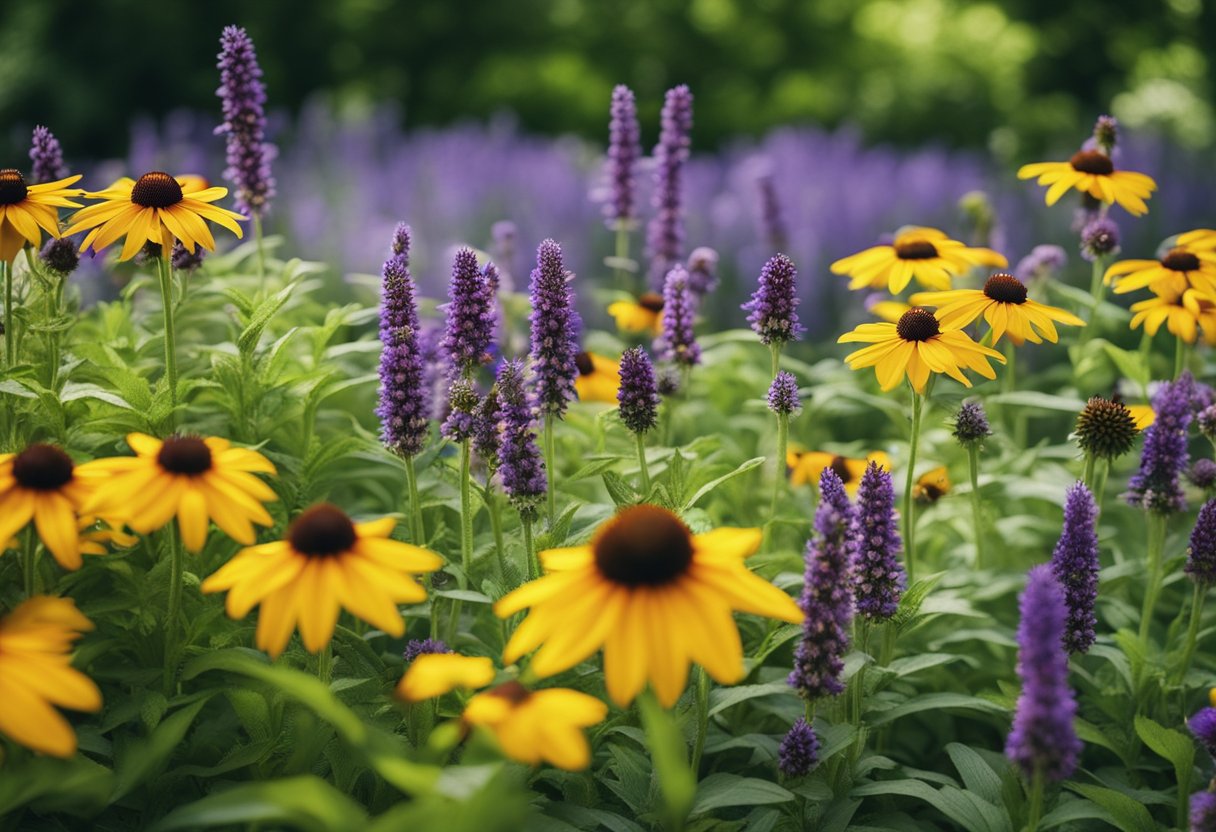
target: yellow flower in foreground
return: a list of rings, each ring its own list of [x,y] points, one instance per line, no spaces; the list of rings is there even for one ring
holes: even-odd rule
[[[1192,289],[1187,289],[1181,293],[1166,292],[1158,294],[1153,298],[1133,304],[1129,310],[1134,314],[1129,326],[1133,329],[1143,326],[1149,335],[1155,335],[1164,322],[1172,335],[1192,344],[1197,340],[1198,330],[1202,328],[1204,339],[1209,345],[1216,345],[1216,298]]]
[[[241,619],[257,604],[261,604],[255,644],[275,658],[283,652],[297,623],[305,648],[316,654],[330,642],[341,607],[394,637],[400,637],[406,628],[397,604],[424,602],[427,593],[413,575],[434,571],[444,564],[441,556],[416,546],[388,539],[396,523],[391,517],[356,525],[335,505],[317,504],[304,511],[291,524],[284,540],[245,548],[201,584],[204,593],[228,590],[226,608],[230,618]]]
[[[600,355],[588,352],[579,352],[576,357],[578,373],[575,379],[575,388],[580,401],[618,404],[617,394],[620,384],[619,371],[620,367],[619,362]]]
[[[933,314],[922,308],[914,307],[904,314],[897,323],[865,323],[838,338],[838,343],[862,342],[871,344],[848,355],[845,360],[852,370],[874,367],[881,390],[892,390],[906,375],[917,393],[923,393],[930,373],[945,373],[969,388],[971,383],[962,372],[963,368],[970,369],[989,379],[995,378],[995,372],[988,363],[989,358],[1005,363],[1005,358],[998,352],[978,344],[960,330],[944,328]]]
[[[528,607],[532,610],[505,647],[503,662],[511,663],[540,646],[528,669],[543,678],[573,667],[603,647],[605,684],[612,700],[623,706],[631,702],[649,680],[663,706],[673,706],[686,685],[690,662],[698,662],[718,683],[736,684],[744,675],[742,644],[731,613],[736,610],[798,623],[804,618],[793,598],[747,569],[743,560],[758,550],[762,536],[759,529],[722,528],[694,537],[680,518],[666,509],[646,504],[628,507],[599,527],[592,544],[545,551],[539,556],[548,574],[517,589],[496,603],[494,612],[505,618]]]
[[[911,308],[910,304],[890,299],[881,299],[866,303],[866,310],[875,317],[891,323],[896,323],[902,315]]]
[[[95,518],[91,516],[82,516],[77,523],[80,534],[80,545],[82,554],[99,555],[105,554],[109,545],[122,550],[131,548],[139,542],[139,538],[122,530],[123,525],[121,521]]]
[[[590,747],[582,729],[602,722],[607,714],[607,706],[598,699],[577,691],[561,688],[530,691],[518,682],[512,681],[474,696],[465,708],[463,719],[467,724],[487,727],[494,735],[506,755],[520,762],[532,765],[548,762],[557,767],[571,771],[585,770],[591,762]]]
[[[663,297],[655,292],[645,292],[634,301],[617,301],[607,307],[608,314],[614,318],[618,329],[630,333],[649,332],[657,336],[661,330],[661,315],[664,303]]]
[[[951,486],[946,467],[942,466],[931,470],[919,477],[913,488],[913,498],[919,502],[933,503],[950,492]]]
[[[1216,295],[1216,251],[1208,252],[1178,246],[1173,248],[1159,260],[1137,259],[1125,260],[1114,263],[1105,271],[1104,282],[1108,285],[1114,278],[1116,294],[1122,294],[1148,287],[1152,292],[1182,294],[1188,287]]]
[[[879,245],[836,261],[830,265],[831,272],[851,277],[849,289],[875,288],[889,290],[893,295],[903,291],[914,277],[920,283],[930,289],[949,290],[952,277],[974,266],[1004,267],[1008,265],[1006,258],[991,249],[979,247],[967,247],[964,243],[950,239],[943,231],[925,227],[913,227],[898,233],[892,245]]]
[[[196,176],[174,177],[160,170],[144,174],[137,180],[122,178],[103,191],[86,193],[86,198],[102,200],[77,212],[65,235],[91,229],[80,247],[100,251],[127,235],[119,260],[129,260],[148,242],[162,246],[162,251],[169,251],[175,238],[191,253],[197,245],[214,252],[215,241],[205,221],[209,220],[224,226],[240,238],[244,234],[237,221],[246,219],[242,215],[210,204],[227,195],[227,188],[206,186],[206,181]]]
[[[1135,216],[1143,215],[1148,209],[1145,201],[1156,188],[1156,183],[1147,175],[1130,171],[1115,170],[1112,160],[1106,155],[1096,150],[1081,150],[1074,154],[1068,162],[1048,162],[1028,164],[1021,167],[1017,174],[1019,179],[1038,177],[1037,184],[1049,186],[1045,200],[1047,205],[1053,205],[1071,188],[1106,203],[1117,203]]]
[[[789,478],[791,486],[809,485],[816,486],[823,471],[827,468],[834,470],[840,478],[849,496],[855,496],[860,484],[861,478],[869,464],[873,462],[888,471],[892,471],[891,460],[886,453],[879,451],[872,452],[864,459],[851,459],[828,452],[789,450],[787,454],[787,465],[790,470]]]
[[[120,519],[135,531],[145,535],[164,526],[176,515],[184,547],[195,554],[203,548],[210,520],[239,543],[250,545],[257,539],[252,523],[271,527],[273,520],[261,503],[276,501],[278,496],[253,473],[276,474],[275,466],[258,452],[232,446],[227,439],[176,434],[162,441],[140,433],[128,434],[127,441],[137,456],[96,460],[80,466],[80,472],[105,477],[84,509],[87,513]]]
[[[408,702],[417,702],[440,696],[457,688],[481,688],[493,682],[496,672],[492,660],[486,657],[472,657],[451,653],[420,654],[410,664],[399,683],[396,691],[399,696]]]
[[[1053,321],[1072,326],[1085,326],[1085,321],[1066,311],[1028,299],[1027,287],[1013,275],[998,271],[987,280],[982,290],[970,289],[915,294],[910,299],[913,305],[937,307],[936,317],[944,328],[961,329],[982,315],[992,329],[994,346],[1006,333],[1013,343],[1020,346],[1026,341],[1041,343],[1044,337],[1053,344],[1059,339]]]
[[[1196,229],[1179,235],[1176,240],[1177,245],[1196,250],[1207,250],[1216,249],[1216,229]]]
[[[32,520],[42,542],[64,569],[77,570],[82,563],[77,514],[89,496],[90,488],[82,466],[78,468],[64,451],[54,445],[34,443],[18,454],[0,454],[0,543],[5,543]]]
[[[0,621],[0,728],[0,732],[19,744],[39,752],[59,757],[69,757],[75,753],[78,742],[71,726],[52,706],[91,712],[100,710],[102,702],[98,688],[88,677],[70,666],[72,644],[82,633],[93,629],[92,623],[80,613],[70,599],[45,596],[37,596],[22,603]]]
[[[0,262],[11,263],[26,244],[36,247],[40,245],[43,231],[56,238],[61,237],[57,207],[80,208],[79,204],[68,199],[85,193],[82,189],[68,187],[81,179],[80,175],[42,184],[28,185],[20,172],[15,169],[1,169],[0,174]]]
[[[1142,431],[1154,423],[1155,419],[1155,413],[1151,405],[1142,404],[1123,405],[1131,415],[1134,421],[1136,430]]]

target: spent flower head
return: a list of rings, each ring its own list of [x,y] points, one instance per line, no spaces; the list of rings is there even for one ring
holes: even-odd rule
[[[1078,416],[1075,433],[1078,445],[1084,453],[1097,459],[1112,460],[1125,454],[1130,450],[1138,433],[1135,419],[1129,409],[1120,402],[1095,396],[1090,398]]]

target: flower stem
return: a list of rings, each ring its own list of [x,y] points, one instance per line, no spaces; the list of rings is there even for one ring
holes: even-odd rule
[[[317,661],[317,675],[319,680],[328,687],[332,677],[333,660],[332,647],[332,643],[327,643],[318,654]]]
[[[615,249],[614,254],[616,262],[614,269],[614,279],[617,286],[632,289],[632,281],[620,264],[629,257],[629,233],[624,222],[618,222],[615,233]]]
[[[406,476],[407,494],[411,510],[411,535],[415,545],[424,546],[426,542],[426,537],[419,496],[415,461],[413,456],[405,456],[404,463]]]
[[[1092,266],[1091,286],[1092,306],[1090,318],[1088,325],[1082,332],[1080,338],[1082,343],[1092,337],[1098,314],[1098,310],[1104,299],[1105,287],[1103,278],[1105,270],[1105,257],[1099,256],[1094,259]]]
[[[707,735],[710,685],[708,676],[704,668],[698,666],[695,670],[696,730],[690,767],[694,777],[697,779]]]
[[[771,361],[771,375],[775,378],[779,370],[779,364],[781,349],[781,345],[778,343],[774,343],[770,345]]]
[[[1001,378],[1002,384],[1002,392],[1007,393],[1015,390],[1016,370],[1016,349],[1012,339],[1006,341],[1004,352],[1006,359],[1006,369]]]
[[[14,301],[14,284],[12,263],[7,261],[0,261],[0,271],[3,275],[4,283],[4,328],[5,350],[5,366],[10,369],[15,363],[15,330],[13,317]]]
[[[914,507],[912,492],[915,479],[915,468],[921,424],[922,408],[924,400],[922,394],[912,390],[912,414],[909,455],[903,501],[903,514],[905,549],[906,568],[909,586],[913,583],[915,554],[914,536],[915,530]]]
[[[505,549],[499,502],[492,485],[490,476],[487,476],[485,488],[486,503],[495,543],[495,550],[501,576],[505,581],[507,577]]]
[[[461,441],[461,462],[460,485],[461,513],[461,563],[467,582],[471,577],[471,573],[473,549],[473,524],[471,490],[471,442],[468,438]]]
[[[256,248],[256,259],[259,281],[262,284],[265,278],[265,267],[263,241],[263,233],[261,217],[254,211],[253,220],[254,235]]]
[[[1095,458],[1092,454],[1085,454],[1082,481],[1092,494],[1094,492]]]
[[[527,575],[529,581],[534,580],[540,577],[540,568],[533,540],[532,527],[532,520],[527,516],[521,517],[524,537],[525,551],[527,562]]]
[[[781,493],[785,478],[784,474],[788,440],[788,426],[789,418],[787,413],[777,413],[777,450],[775,464],[773,493],[770,504],[770,523],[775,519],[778,499]]]
[[[1155,606],[1161,589],[1163,552],[1166,530],[1166,520],[1163,514],[1149,511],[1147,520],[1148,532],[1147,552],[1148,558],[1148,582],[1146,588],[1140,624],[1139,637],[1147,652],[1149,632]]]
[[[1036,832],[1042,816],[1044,792],[1044,780],[1041,770],[1036,769],[1030,788],[1028,821],[1025,828],[1027,832]]]
[[[641,480],[643,499],[647,498],[651,489],[651,482],[646,457],[646,453],[643,433],[636,433],[635,435]]]
[[[1098,471],[1097,478],[1093,492],[1097,509],[1099,514],[1101,513],[1102,503],[1107,479],[1110,469],[1110,460],[1104,460],[1101,467]]]
[[[35,530],[31,527],[26,533],[23,562],[23,588],[26,599],[32,598],[36,593],[37,538]]]
[[[1204,588],[1202,584],[1196,582],[1194,586],[1190,611],[1190,618],[1182,657],[1176,678],[1181,683],[1188,671],[1196,647],[1198,631],[1200,626],[1205,598]]]
[[[984,531],[982,521],[982,507],[978,483],[978,472],[979,466],[978,455],[979,451],[978,445],[973,443],[968,447],[969,471],[971,490],[971,499],[975,539],[975,561],[974,566],[977,571],[984,568]]]
[[[165,635],[164,682],[166,693],[171,692],[176,660],[178,633],[178,624],[181,609],[184,568],[184,552],[178,540],[176,525],[173,519],[165,527],[165,537],[170,557],[168,596],[164,631]]]
[[[1179,337],[1175,337],[1175,350],[1173,374],[1172,378],[1176,380],[1181,375],[1186,363],[1187,346],[1184,340]]]
[[[174,309],[172,299],[172,266],[169,253],[163,252],[158,259],[160,287],[162,298],[164,325],[165,369],[171,404],[175,412],[178,401],[177,390],[178,373],[177,368],[174,320]],[[175,414],[170,417],[171,426],[176,420]]]
[[[555,453],[554,416],[552,412],[546,412],[544,420],[544,451],[547,480],[546,499],[547,517],[550,528],[554,525],[556,516],[555,487]]]

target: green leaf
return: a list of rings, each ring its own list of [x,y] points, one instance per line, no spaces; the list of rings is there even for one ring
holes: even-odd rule
[[[265,328],[273,317],[287,301],[298,285],[296,282],[291,282],[281,290],[263,300],[248,316],[248,322],[238,337],[237,346],[243,356],[251,356],[257,345]]]
[[[987,802],[998,806],[1002,804],[1002,786],[1001,779],[988,764],[981,755],[969,747],[958,743],[951,743],[946,746],[946,750],[966,787]]]
[[[1087,798],[1108,812],[1114,825],[1123,832],[1155,832],[1158,828],[1147,809],[1143,804],[1128,796],[1112,789],[1093,785],[1068,782],[1066,787]]]
[[[990,701],[979,697],[951,692],[941,692],[917,696],[895,707],[876,713],[872,720],[873,725],[885,724],[907,715],[930,710],[955,709],[970,710],[988,714],[1005,714],[1006,710]]]
[[[1102,345],[1105,351],[1118,368],[1121,374],[1141,387],[1146,387],[1151,379],[1151,371],[1145,356],[1138,351],[1127,351],[1105,341]]]
[[[1140,739],[1155,753],[1169,761],[1174,767],[1177,782],[1182,783],[1189,781],[1194,762],[1195,746],[1191,738],[1179,731],[1167,728],[1149,718],[1137,715],[1135,719],[1135,730]]]
[[[723,688],[717,688],[711,691],[708,714],[710,717],[732,706],[754,698],[777,695],[793,696],[794,691],[786,682],[774,682],[765,684],[745,685]]]
[[[9,813],[35,801],[45,803],[58,813],[92,815],[99,811],[107,804],[114,778],[113,772],[80,754],[67,760],[45,757],[31,757],[14,766],[11,761],[0,769],[0,818],[9,817]]]
[[[117,757],[115,764],[116,780],[111,800],[117,801],[130,792],[133,788],[154,775],[180,745],[189,727],[213,694],[209,693],[172,714],[157,725],[148,739],[129,744]]]
[[[766,457],[755,457],[744,462],[728,473],[712,480],[699,488],[684,504],[684,510],[691,508],[702,498],[724,483],[765,463]]]
[[[627,506],[636,504],[639,500],[639,495],[620,475],[613,471],[605,471],[600,475],[611,499],[616,506]]]
[[[851,791],[850,797],[889,795],[909,797],[924,801],[932,806],[965,829],[978,832],[992,828],[985,816],[966,796],[961,790],[947,786],[937,789],[920,780],[907,779],[874,782],[862,784]]]
[[[639,697],[641,716],[660,789],[663,799],[667,827],[674,829],[682,827],[692,808],[696,792],[696,778],[689,766],[685,740],[671,713],[660,705],[654,695],[648,692]]]
[[[728,773],[714,773],[697,785],[696,798],[691,811],[693,815],[700,814],[724,807],[765,805],[783,803],[794,799],[795,795],[786,789],[776,784],[755,778],[748,778]]]
[[[1024,390],[993,395],[986,398],[987,403],[1040,409],[1061,411],[1076,414],[1084,407],[1085,402],[1078,398],[1067,396],[1059,396],[1031,390]]]
[[[324,780],[314,775],[304,775],[273,781],[244,784],[206,797],[175,810],[151,827],[151,832],[169,832],[173,830],[256,824],[284,825],[301,832],[346,832],[363,828],[367,820],[366,812],[355,802]]]

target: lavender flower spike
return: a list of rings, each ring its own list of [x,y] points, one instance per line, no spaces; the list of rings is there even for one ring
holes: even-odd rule
[[[1120,233],[1117,224],[1112,220],[1106,217],[1098,217],[1086,222],[1081,231],[1080,249],[1083,259],[1093,262],[1100,257],[1117,254],[1120,250]]]
[[[469,248],[461,248],[456,252],[453,263],[449,291],[449,303],[445,305],[446,323],[442,348],[450,358],[453,374],[467,379],[484,361],[490,346],[494,328],[494,291],[478,264],[475,252]]]
[[[1189,819],[1189,832],[1216,832],[1216,792],[1211,791],[1210,789],[1194,793],[1191,797]]]
[[[1192,581],[1204,587],[1209,587],[1216,583],[1216,500],[1209,500],[1204,504],[1199,513],[1190,537],[1184,571]]]
[[[793,669],[787,681],[804,699],[812,700],[841,693],[845,687],[841,680],[852,612],[852,604],[847,579],[852,553],[849,540],[853,519],[853,512],[840,477],[829,466],[820,476],[820,501],[814,520],[815,533],[806,550],[806,577],[800,606],[805,614],[802,639],[795,652]]]
[[[537,267],[531,272],[531,357],[535,379],[535,400],[541,412],[562,417],[575,394],[574,380],[578,372],[576,358],[580,349],[579,343],[581,320],[575,308],[573,292],[569,284],[570,277],[564,267],[561,247],[551,239],[546,239],[538,246]]]
[[[806,775],[818,764],[820,744],[812,726],[803,718],[799,717],[782,740],[778,752],[778,769],[786,777],[797,777]]]
[[[769,409],[774,413],[780,415],[793,415],[801,410],[801,405],[797,381],[794,375],[787,371],[780,371],[774,378],[769,390],[767,400]]]
[[[1052,572],[1062,588],[1068,611],[1068,618],[1063,640],[1064,647],[1071,653],[1085,653],[1095,641],[1095,624],[1094,606],[1098,592],[1099,554],[1096,528],[1097,510],[1094,498],[1083,483],[1078,482],[1068,489],[1065,501],[1062,533],[1053,551],[1051,562]]]
[[[1163,385],[1154,397],[1152,403],[1156,416],[1155,422],[1145,430],[1140,469],[1129,482],[1128,504],[1163,515],[1186,510],[1186,501],[1179,479],[1189,463],[1187,435],[1192,416],[1191,400],[1195,383],[1189,372],[1184,372],[1177,380]]]
[[[402,457],[412,457],[420,452],[427,437],[430,406],[430,391],[424,386],[424,368],[414,284],[409,271],[410,229],[403,224],[397,227],[393,240],[393,254],[385,261],[382,272],[382,301],[380,321],[380,337],[383,345],[379,370],[380,380],[379,402],[376,413],[381,422],[381,440],[389,450]]]
[[[227,167],[224,177],[234,185],[236,210],[251,216],[260,217],[265,215],[271,198],[275,195],[275,183],[269,166],[276,150],[265,142],[266,119],[264,112],[266,94],[253,43],[244,28],[229,26],[223,30],[218,65],[222,82],[216,93],[222,100],[223,121],[214,132],[227,135]]]
[[[661,321],[661,334],[655,339],[654,346],[662,359],[689,368],[700,362],[700,347],[696,342],[693,329],[695,313],[694,303],[689,287],[689,275],[682,265],[676,264],[668,274],[663,289],[664,302]]]
[[[852,577],[854,600],[857,613],[872,621],[888,620],[897,611],[901,595],[906,583],[906,576],[900,559],[902,543],[895,511],[895,492],[890,472],[872,461],[860,480],[852,536],[855,547],[852,563]]]
[[[1058,782],[1070,776],[1075,769],[1082,745],[1072,726],[1076,710],[1074,694],[1068,683],[1068,660],[1063,644],[1068,615],[1063,592],[1046,563],[1030,569],[1020,604],[1021,619],[1017,635],[1019,647],[1018,674],[1022,681],[1022,691],[1017,702],[1012,728],[1006,742],[1006,756],[1018,766],[1028,781],[1040,774],[1048,784]]]
[[[680,85],[667,92],[662,110],[660,139],[654,150],[655,180],[653,203],[655,213],[648,227],[648,243],[651,260],[651,280],[656,284],[661,283],[674,265],[680,262],[684,243],[684,224],[682,187],[684,166],[690,155],[693,97],[687,85]]]
[[[618,85],[613,90],[610,111],[608,162],[607,173],[611,188],[611,200],[603,207],[609,228],[614,229],[625,227],[636,218],[636,185],[634,175],[635,167],[641,154],[639,128],[634,94],[626,85]]]
[[[655,372],[649,357],[643,348],[636,347],[626,350],[621,356],[619,368],[620,385],[618,390],[619,416],[628,429],[636,434],[642,434],[654,428],[658,422],[657,412],[659,401]]]
[[[447,654],[453,652],[442,640],[428,638],[426,639],[412,639],[407,641],[403,654],[403,659],[407,664],[413,661],[421,655],[428,654]]]
[[[1195,713],[1187,722],[1187,726],[1195,738],[1200,742],[1211,757],[1216,761],[1216,708],[1210,707],[1204,707]]]
[[[741,307],[750,313],[747,319],[764,344],[780,346],[791,340],[799,340],[803,331],[796,311],[799,303],[796,280],[797,272],[793,261],[782,253],[771,258],[764,266],[759,277],[758,286],[751,299]]]
[[[538,507],[547,490],[544,464],[535,440],[533,413],[526,394],[523,363],[518,360],[507,360],[500,366],[497,376],[497,387],[502,410],[502,428],[499,469],[504,489],[513,505],[525,519],[535,520],[538,514]]]
[[[447,415],[441,426],[441,435],[457,444],[472,439],[477,426],[476,421],[476,414],[480,406],[480,400],[471,380],[460,376],[452,380],[449,387]]]
[[[472,449],[483,461],[491,473],[497,469],[500,444],[500,426],[502,411],[497,387],[492,387],[480,403],[475,413],[472,431]]]
[[[31,161],[31,184],[41,184],[62,179],[69,175],[69,169],[65,163],[60,143],[46,126],[36,126],[33,131],[31,147],[29,154]]]

